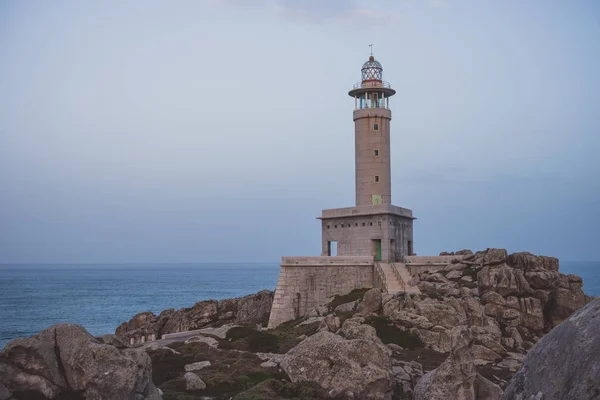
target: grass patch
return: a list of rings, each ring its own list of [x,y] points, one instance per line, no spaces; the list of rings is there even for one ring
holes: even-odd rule
[[[424,345],[418,335],[400,329],[390,321],[388,317],[382,316],[370,316],[365,319],[365,323],[374,327],[378,336],[384,344],[392,343],[408,349],[413,349],[423,347]]]
[[[335,295],[332,301],[328,305],[328,311],[331,313],[337,306],[358,300],[361,300],[364,296],[364,294],[371,288],[362,288],[360,289],[355,289],[348,293],[344,295]]]
[[[255,352],[276,352],[279,347],[279,339],[277,336],[270,333],[259,331],[250,327],[233,327],[227,333],[225,339],[220,341],[219,348],[241,350]]]
[[[233,398],[233,400],[278,400],[283,398],[288,399],[302,400],[325,399],[329,398],[326,390],[321,388],[316,383],[304,382],[294,383],[284,380],[269,379],[264,381],[244,392],[240,393]]]
[[[230,349],[257,352],[285,353],[293,347],[299,342],[298,337],[303,335],[310,336],[317,332],[320,322],[300,325],[301,319],[289,321],[270,331],[258,331],[252,327],[236,327],[229,330],[225,339],[219,341],[219,349]]]
[[[211,362],[211,366],[195,372],[207,385],[207,389],[200,392],[204,396],[213,397],[217,399],[228,399],[243,391],[247,390],[265,380],[272,379],[278,380],[287,379],[287,374],[268,368],[264,368],[259,365],[263,362],[255,354],[215,349],[201,342],[186,344],[182,342],[176,342],[168,346],[182,354],[177,355],[165,349],[152,350],[148,352],[152,360],[153,382],[163,390],[165,400],[178,400],[197,399],[199,395],[189,396],[185,394],[184,366],[194,362],[207,360]]]

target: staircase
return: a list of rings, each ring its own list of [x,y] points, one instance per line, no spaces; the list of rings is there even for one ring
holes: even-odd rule
[[[385,277],[385,282],[387,289],[387,293],[394,295],[399,292],[414,293],[421,293],[418,287],[407,284],[411,280],[411,276],[404,263],[381,263],[380,261],[379,265]]]

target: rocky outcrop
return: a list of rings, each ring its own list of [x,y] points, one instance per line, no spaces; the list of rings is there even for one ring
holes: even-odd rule
[[[504,399],[524,400],[595,399],[600,398],[600,336],[600,298],[591,302],[576,312],[541,339],[526,356],[522,366],[510,382],[504,395]]]
[[[124,348],[120,349],[110,344],[106,344],[94,338],[82,326],[71,324],[57,324],[31,337],[13,340],[0,353],[0,392],[11,393],[16,398],[70,398],[77,395],[87,399],[108,400],[123,400],[136,399],[159,400],[160,396],[151,379],[152,371],[150,357],[141,349]]]
[[[455,327],[465,325],[472,328],[474,342],[472,349],[477,365],[500,363],[510,353],[524,353],[545,333],[585,303],[581,279],[573,275],[564,275],[558,272],[558,259],[550,257],[538,256],[528,253],[517,253],[509,255],[505,249],[488,249],[474,253],[462,251],[463,258],[435,272],[423,272],[413,278],[423,294],[396,296],[383,304],[383,314],[387,316],[397,325],[418,335],[427,346],[439,352],[448,352],[451,348],[449,330]]]
[[[159,339],[163,334],[190,331],[220,324],[256,324],[267,325],[273,299],[273,292],[265,290],[255,294],[233,299],[225,299],[220,301],[210,300],[198,302],[191,308],[186,308],[178,310],[170,309],[161,312],[158,316],[151,312],[145,312],[137,314],[128,322],[122,323],[116,330],[116,335],[122,337],[129,343],[137,343],[150,340]]]
[[[362,300],[357,307],[357,314],[365,316],[369,314],[378,312],[381,308],[382,302],[382,295],[381,290],[377,288],[374,288],[366,292]]]
[[[474,400],[478,399],[499,400],[502,394],[502,389],[477,373],[475,367],[472,335],[469,329],[463,326],[455,328],[450,331],[450,340],[452,349],[447,359],[437,368],[424,375],[417,384],[414,390],[414,400]]]
[[[374,341],[362,339],[355,339],[347,340],[335,334],[325,331],[321,331],[304,340],[285,355],[280,365],[293,382],[308,381],[315,382],[329,391],[332,396],[344,395],[359,398],[386,399],[390,398],[394,387],[394,379],[391,372],[391,351],[385,346]]]

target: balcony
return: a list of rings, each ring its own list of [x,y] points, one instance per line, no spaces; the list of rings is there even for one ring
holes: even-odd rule
[[[364,81],[356,83],[353,85],[353,89],[368,88],[386,88],[390,89],[391,88],[391,84],[390,83],[385,81],[380,81],[372,80],[370,81]]]

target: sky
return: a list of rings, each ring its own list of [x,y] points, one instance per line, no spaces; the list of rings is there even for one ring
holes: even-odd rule
[[[354,154],[353,99],[346,94],[360,78],[360,68],[369,55],[369,43],[397,94],[391,99],[392,203],[414,210],[414,250],[421,255],[434,255],[442,251],[496,247],[554,256],[564,260],[600,260],[600,4],[595,0],[468,1],[454,0],[254,0],[104,1],[100,2],[12,0],[0,2],[0,263],[278,262],[281,256],[320,255],[320,210],[354,205]]]

